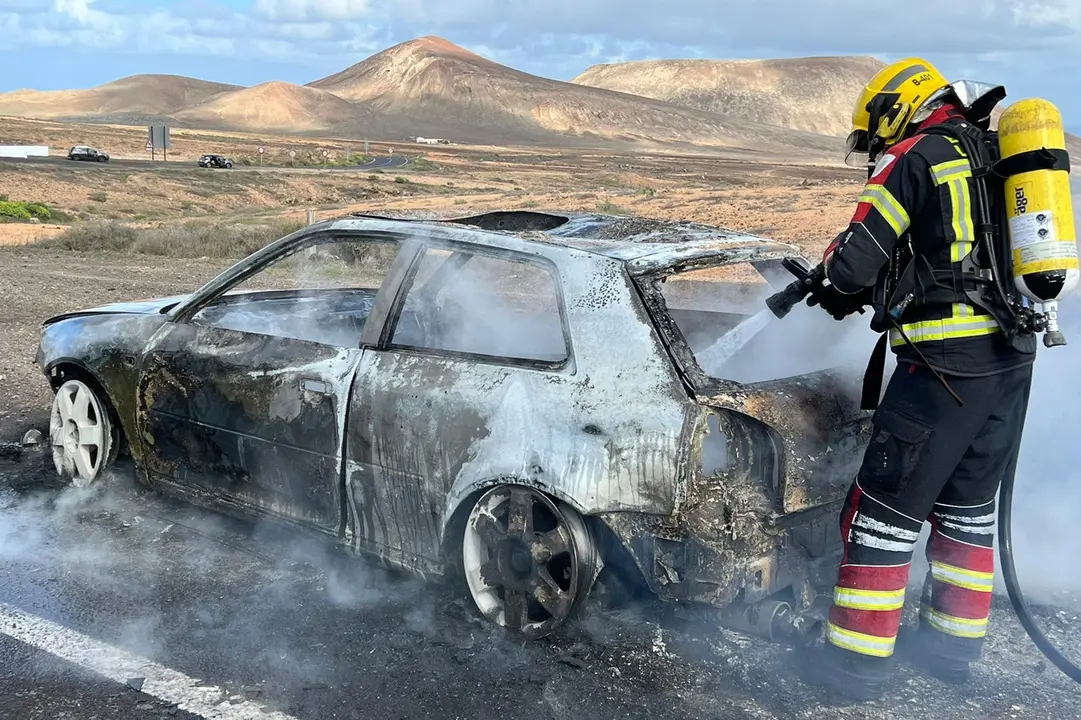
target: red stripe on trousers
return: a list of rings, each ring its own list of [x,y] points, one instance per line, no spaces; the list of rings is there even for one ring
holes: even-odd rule
[[[832,606],[829,612],[829,619],[831,623],[843,629],[864,634],[887,638],[897,637],[902,616],[903,609],[883,611],[873,610],[857,610]]]
[[[954,617],[977,620],[982,620],[989,617],[992,600],[992,593],[976,591],[951,585],[937,580],[932,580],[932,607],[943,613]]]
[[[863,590],[888,591],[894,591],[906,588],[911,565],[907,563],[899,566],[877,566],[845,565],[840,568],[837,585],[841,587]]]
[[[927,553],[928,559],[968,570],[979,572],[990,573],[994,572],[994,552],[992,548],[971,545],[959,542],[942,534],[938,522],[933,522],[932,531],[928,544]]]
[[[842,566],[848,559],[849,535],[852,523],[859,506],[862,495],[862,491],[858,485],[853,484],[849,496],[848,503],[843,512],[840,525],[842,543],[844,543],[844,555],[842,559]]]

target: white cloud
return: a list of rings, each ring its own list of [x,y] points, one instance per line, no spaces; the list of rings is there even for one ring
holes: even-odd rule
[[[297,21],[338,20],[350,20],[359,19],[368,14],[370,9],[367,0],[256,0],[255,5],[256,13],[272,20]]]
[[[172,5],[96,0],[0,0],[0,52],[52,47],[63,53],[144,55],[226,57],[258,69],[261,63],[290,64],[301,83],[337,70],[387,46],[419,35],[437,34],[488,57],[529,72],[567,80],[594,63],[665,57],[792,57],[804,55],[872,54],[884,60],[919,54],[938,65],[949,76],[1004,82],[1012,94],[1040,92],[1066,108],[1081,87],[1072,70],[1081,58],[1081,0],[910,0],[885,23],[879,14],[867,13],[866,0],[668,0],[662,4],[651,0],[457,0],[248,0],[247,8],[237,11],[220,0],[172,0]],[[133,56],[130,65],[133,74],[143,69]],[[20,82],[33,84],[33,77],[21,73]]]

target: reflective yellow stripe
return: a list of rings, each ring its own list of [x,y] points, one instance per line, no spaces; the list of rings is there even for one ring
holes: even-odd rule
[[[932,561],[931,566],[932,577],[940,582],[975,591],[991,593],[993,589],[993,573],[968,570],[936,561]]]
[[[967,159],[959,159],[932,166],[931,171],[935,184],[939,186],[955,180],[962,180],[971,177],[972,173],[970,164]]]
[[[936,186],[947,185],[951,202],[952,224],[954,240],[951,246],[951,258],[953,262],[959,262],[971,251],[975,235],[971,217],[971,196],[967,180],[972,176],[971,166],[967,159],[959,159],[932,166],[931,171]]]
[[[922,608],[920,614],[921,620],[928,623],[932,628],[949,635],[962,638],[980,638],[985,636],[988,628],[988,618],[980,619],[972,619],[955,617],[930,608]]]
[[[948,185],[951,199],[952,217],[952,227],[955,239],[951,245],[951,261],[956,263],[961,261],[972,250],[975,234],[971,214],[971,196],[967,180],[962,178],[950,180]]]
[[[903,324],[901,328],[912,343],[989,335],[999,331],[998,324],[991,315],[973,315],[954,317]],[[890,346],[899,346],[905,344],[905,340],[896,329],[890,329]],[[957,310],[958,304],[954,306],[954,314]]]
[[[828,622],[826,637],[834,645],[861,654],[887,658],[893,654],[896,641],[896,637],[881,637],[859,633],[835,626],[832,622]]]
[[[891,611],[903,608],[905,599],[905,590],[889,591],[877,591],[846,588],[835,585],[833,603],[838,607],[859,610]]]
[[[866,202],[871,204],[887,222],[898,238],[910,227],[910,219],[908,213],[903,207],[883,185],[867,185],[859,197],[859,202]]]
[[[958,153],[961,157],[967,157],[964,151],[960,146],[959,140],[948,136],[944,136],[954,147],[954,148]]]

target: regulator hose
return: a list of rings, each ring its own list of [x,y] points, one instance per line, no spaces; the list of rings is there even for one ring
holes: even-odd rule
[[[1036,623],[1020,588],[1014,563],[1011,530],[1013,485],[1017,462],[1016,455],[1002,480],[999,496],[1000,507],[999,518],[999,539],[1000,559],[1004,580],[1011,603],[1024,629],[1041,652],[1061,671],[1076,682],[1081,683],[1081,667],[1067,659],[1047,638]]]

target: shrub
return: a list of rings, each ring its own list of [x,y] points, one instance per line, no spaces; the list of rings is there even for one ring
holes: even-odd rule
[[[25,204],[28,211],[33,217],[46,220],[52,217],[52,211],[45,205],[41,203],[31,202]]]
[[[128,252],[150,255],[189,258],[206,257],[231,259],[243,257],[268,244],[303,227],[304,223],[298,220],[272,219],[260,224],[219,224],[206,221],[191,221],[184,223],[173,223],[151,228],[135,228],[116,221],[96,221],[74,226],[58,236],[41,241],[42,245],[64,250]]]
[[[88,195],[90,201],[101,203],[105,203],[108,198],[106,193],[102,192],[95,192]]]
[[[32,216],[25,203],[20,202],[0,201],[0,217],[24,220],[30,220]]]

